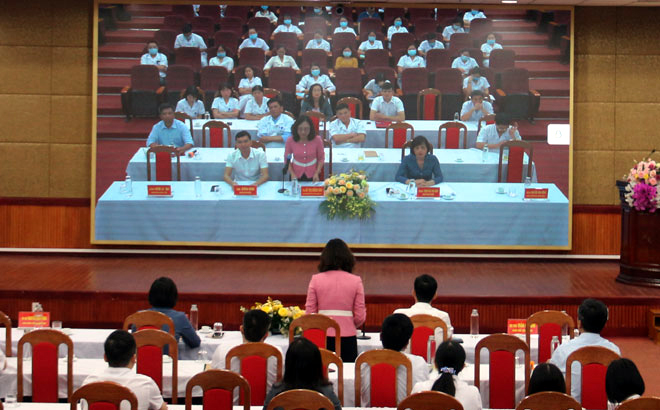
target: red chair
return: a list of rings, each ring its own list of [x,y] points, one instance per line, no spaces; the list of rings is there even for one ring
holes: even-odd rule
[[[327,344],[326,336],[329,328],[335,329],[335,353],[341,358],[341,339],[340,328],[337,322],[333,319],[327,316],[320,314],[306,314],[294,320],[289,327],[289,343],[293,342],[296,329],[300,328],[302,332],[302,336],[306,338],[320,348],[327,349]],[[309,117],[313,119],[315,117]]]
[[[256,30],[260,38],[265,39],[269,39],[272,33],[272,26],[269,18],[265,17],[251,17],[247,23],[248,29],[252,28]]]
[[[455,113],[460,113],[463,104],[462,75],[459,69],[445,68],[447,69],[440,69],[435,71],[434,87],[442,93],[442,104],[441,119],[446,120],[453,119]]]
[[[501,74],[502,72],[506,70],[515,68],[515,63],[516,55],[514,50],[508,49],[496,49],[491,52],[489,59],[489,68],[497,74]]]
[[[347,104],[351,112],[351,117],[359,119],[363,119],[363,106],[362,102],[359,98],[351,97],[344,97],[337,100],[337,105],[342,104],[342,103]]]
[[[274,34],[274,37],[272,43],[274,48],[282,45],[287,49],[287,54],[291,55],[295,58],[298,48],[298,38],[296,33],[286,32],[279,32]]]
[[[216,46],[222,45],[226,50],[228,55],[230,54],[233,56],[237,55],[238,51],[238,47],[240,43],[240,35],[233,31],[229,30],[220,30],[215,33],[214,38],[214,43]]]
[[[434,72],[440,69],[450,69],[452,61],[451,55],[449,50],[443,49],[432,49],[428,51],[426,58],[426,66],[429,71]]]
[[[531,326],[536,323],[538,330],[538,354],[537,363],[545,363],[550,359],[552,352],[551,343],[553,335],[558,337],[560,344],[562,340],[562,334],[567,334],[572,340],[575,326],[573,319],[569,315],[564,312],[552,310],[544,310],[533,314],[527,318],[526,325],[526,343],[531,347]]]
[[[263,49],[259,48],[250,47],[246,47],[239,51],[239,58],[238,63],[242,66],[249,65],[255,67],[263,68],[265,61],[265,53]]]
[[[422,120],[439,120],[441,115],[441,109],[442,95],[439,90],[432,88],[426,88],[418,92],[417,110],[418,118]]]
[[[215,33],[215,19],[210,17],[202,16],[197,16],[192,19],[192,27],[194,32],[203,31],[209,34]]]
[[[244,71],[247,65],[240,65],[234,68],[234,76],[233,74],[234,82],[234,88],[238,89],[239,84],[241,79],[245,77]],[[263,71],[263,64],[259,66],[250,66],[253,70],[255,77],[264,78]]]
[[[462,404],[454,397],[444,393],[435,391],[428,391],[424,392],[418,393],[409,396],[400,402],[396,410],[463,410],[464,408]]]
[[[189,66],[194,72],[198,72],[201,68],[201,53],[199,49],[195,47],[181,47],[174,50],[177,65],[182,65]],[[168,75],[168,86],[170,78]]]
[[[410,33],[395,33],[392,37],[390,42],[391,48],[391,53],[395,60],[395,64],[397,62],[399,57],[404,54],[409,46],[415,44],[415,36]]]
[[[198,15],[201,16],[211,18],[214,23],[216,23],[220,20],[221,12],[219,5],[200,5],[198,11]]]
[[[158,107],[164,99],[165,93],[165,87],[161,86],[159,72],[157,67],[152,65],[136,65],[131,68],[130,85],[123,88],[121,94],[122,109],[128,120],[133,116],[148,117],[154,117],[158,115]]]
[[[202,400],[203,410],[220,409],[232,409],[233,405],[233,391],[238,388],[244,410],[250,410],[250,387],[246,379],[240,375],[230,371],[213,369],[197,374],[190,379],[186,385],[185,410],[192,410],[193,392],[193,387],[200,387],[202,390]]]
[[[12,357],[12,321],[7,315],[0,311],[0,325],[3,325],[5,328],[5,357]]]
[[[524,182],[526,176],[531,179],[532,176],[533,146],[531,142],[523,141],[508,141],[500,146],[498,173],[498,182],[502,182],[519,183]],[[508,152],[508,156],[506,178],[504,176],[504,166],[503,155]],[[524,172],[524,158],[526,152],[528,157],[527,172],[525,176]]]
[[[176,339],[170,334],[160,330],[146,329],[133,333],[137,349],[137,359],[136,370],[138,374],[142,374],[151,377],[158,386],[162,394],[163,388],[163,354],[172,358],[172,375],[171,380],[172,402],[177,403],[178,385],[178,347]]]
[[[225,67],[215,66],[206,66],[201,69],[200,76],[200,87],[203,91],[205,96],[203,101],[208,112],[210,112],[214,95],[220,84],[223,84],[229,82],[229,73]]]
[[[268,82],[268,87],[276,89],[283,93],[287,93],[292,95],[295,94],[295,88],[297,83],[296,78],[296,73],[294,69],[290,67],[272,67],[269,73]]]
[[[503,334],[494,334],[484,338],[477,343],[475,350],[475,375],[474,382],[476,387],[480,388],[480,354],[482,349],[485,348],[489,351],[489,379],[490,383],[488,395],[489,395],[489,408],[496,409],[510,409],[515,407],[515,396],[516,392],[515,385],[515,356],[518,351],[523,351],[525,367],[524,373],[525,391],[527,391],[530,373],[530,354],[528,345],[526,343],[515,336]]]
[[[428,362],[432,362],[435,355],[436,347],[441,341],[436,340],[432,344],[430,352],[428,349],[428,342],[430,337],[435,335],[437,328],[441,328],[443,333],[443,341],[448,340],[448,331],[446,323],[441,319],[434,316],[423,314],[417,314],[410,317],[414,327],[413,335],[411,337],[410,343],[411,353],[419,356]]]
[[[448,122],[440,125],[438,132],[438,147],[441,147],[445,149],[467,149],[467,127],[462,122]],[[444,131],[444,144],[442,139],[443,135],[443,129]],[[461,145],[461,134],[463,143]]]
[[[483,52],[478,48],[472,47],[468,47],[467,49],[471,57],[474,58],[480,68],[483,66]]]
[[[173,321],[170,317],[160,312],[149,310],[140,310],[126,317],[123,324],[123,329],[129,331],[134,328],[138,330],[151,329],[162,330],[167,332],[173,336],[175,336],[175,329]]]
[[[532,122],[539,109],[541,96],[536,90],[530,89],[529,84],[529,72],[525,69],[516,68],[505,70],[502,74],[501,78],[502,88],[496,90],[498,97],[497,101],[500,111],[506,112],[512,119],[527,119]]]
[[[429,71],[425,68],[406,68],[401,74],[401,87],[404,96],[414,95],[416,97],[421,90],[428,88],[429,84]]]
[[[607,396],[605,390],[605,377],[607,368],[611,362],[620,358],[618,354],[604,347],[598,346],[588,346],[579,349],[570,354],[566,361],[566,387],[568,392],[571,392],[572,380],[572,364],[576,362],[580,363],[582,369],[581,376],[581,403],[582,407],[589,410],[596,409],[607,409]]]
[[[258,406],[262,406],[266,396],[267,390],[267,374],[268,360],[271,356],[276,358],[276,380],[281,380],[282,376],[282,356],[280,351],[275,347],[271,345],[263,343],[245,343],[230,349],[226,356],[226,368],[231,368],[231,360],[235,357],[239,359],[240,363],[240,374],[249,382],[251,398],[250,401],[251,405]]]
[[[486,37],[489,33],[493,32],[493,19],[488,19],[478,18],[472,20],[470,24],[470,35],[472,39],[473,46],[480,47],[485,41]]]
[[[150,181],[152,180],[151,164],[150,164],[152,152],[155,156],[156,164],[156,181],[172,181],[172,157],[176,158],[177,181],[181,181],[180,162],[180,157],[177,152],[176,148],[167,146],[158,146],[147,149],[147,180]]]
[[[89,410],[120,410],[122,401],[128,401],[130,405],[130,410],[138,410],[138,400],[134,393],[129,389],[114,382],[94,382],[82,386],[75,391],[69,398],[70,406],[70,410],[78,410],[80,400],[85,400]]]
[[[176,65],[170,65],[167,70],[167,101],[175,107],[180,98],[181,91],[186,89],[190,86],[195,86],[195,74],[191,66],[175,64]]]
[[[412,140],[414,137],[414,129],[412,125],[408,123],[402,122],[395,122],[390,124],[386,127],[385,134],[385,148],[389,148],[389,135],[392,130],[392,148],[401,148],[405,144],[407,140]],[[410,130],[410,138],[407,137],[408,130]]]
[[[225,10],[224,17],[236,17],[240,18],[244,23],[247,19],[248,13],[250,12],[251,6],[244,6],[228,5]]]
[[[428,33],[436,33],[438,26],[438,22],[434,19],[430,17],[417,17],[413,22],[415,30],[414,34],[418,44],[425,40]],[[418,9],[410,9],[413,10],[420,10]]]
[[[328,57],[325,51],[321,49],[302,49],[302,54],[301,71],[308,71],[312,64],[318,64],[321,69],[328,70],[328,65],[327,61]]]
[[[486,126],[486,125],[490,125],[495,123],[495,114],[488,114],[490,115],[485,115],[479,120],[477,134],[478,135],[482,128]]]
[[[555,410],[577,410],[583,407],[573,398],[566,394],[558,392],[540,392],[527,396],[517,405],[516,410],[546,410],[550,409]],[[643,409],[635,409],[639,410]]]
[[[364,69],[368,72],[377,67],[390,67],[389,60],[390,60],[389,51],[384,49],[375,49],[371,50],[367,50],[365,53],[364,65]]]
[[[352,33],[346,33],[340,32],[332,35],[332,50],[334,58],[341,56],[341,53],[345,47],[350,47],[355,55],[357,49],[356,38]]]
[[[369,17],[371,18],[366,18],[360,21],[359,26],[360,37],[363,42],[368,34],[368,33],[372,31],[376,33],[382,33],[383,25],[383,21],[379,18],[373,18]]]
[[[278,24],[282,24],[281,20],[283,19],[283,16],[287,15],[291,16],[292,24],[298,25],[300,20],[301,10],[300,6],[280,6],[278,15],[279,17]]]
[[[230,126],[223,121],[215,120],[204,122],[202,129],[202,147],[206,147],[207,136],[207,128],[209,131],[209,148],[221,148],[225,146],[224,143],[225,135],[227,140],[227,147],[231,147],[232,138]]]
[[[183,16],[186,20],[188,22],[192,21],[195,15],[192,5],[173,5],[172,8],[172,13],[178,15]]]
[[[163,22],[163,27],[172,30],[176,33],[180,33],[182,28],[188,21],[185,16],[179,15],[169,15],[164,17]]]
[[[335,71],[335,76],[336,96],[351,96],[358,97],[361,95],[362,85],[362,76],[360,68],[340,68]]]
[[[392,26],[394,21],[398,16],[402,19],[403,26],[407,26],[407,21],[405,18],[405,8],[390,7],[386,7],[383,17],[383,22],[386,27]]]
[[[336,353],[331,351],[324,348],[319,348],[321,354],[324,372],[326,378],[328,378],[328,374],[330,370],[330,365],[334,364],[337,368],[337,381],[338,397],[343,407],[344,403],[344,379],[343,362],[341,358]]]
[[[244,28],[245,18],[242,18],[234,16],[227,16],[225,13],[225,17],[219,19],[219,23],[220,31],[229,31],[234,33],[241,38],[244,32]]]
[[[424,19],[430,19],[434,20],[434,10],[431,8],[409,8],[408,13],[410,20],[416,31],[419,27],[418,22]]]
[[[303,33],[315,33],[316,31],[320,31],[324,38],[327,34],[327,20],[322,17],[308,17],[305,19],[305,23],[303,27]]]
[[[370,378],[369,382],[370,390],[370,403],[369,407],[396,407],[397,403],[397,392],[398,388],[397,375],[397,369],[401,366],[405,367],[406,375],[406,397],[410,394],[412,387],[412,366],[410,361],[403,353],[385,349],[378,349],[365,352],[359,355],[355,363],[355,407],[361,407],[361,387],[363,382],[361,372],[362,363],[370,367]]]
[[[17,400],[22,403],[24,394],[23,380],[24,352],[25,344],[31,345],[32,351],[32,401],[44,403],[58,403],[58,351],[61,344],[67,345],[67,397],[71,396],[73,389],[73,343],[69,337],[60,331],[49,329],[38,329],[25,334],[19,340],[17,348]]]
[[[461,50],[467,48],[472,48],[473,46],[472,40],[469,33],[453,33],[450,40],[449,50],[454,57],[459,55]]]
[[[160,52],[163,53],[170,54],[174,49],[174,43],[176,39],[177,33],[176,31],[168,29],[162,29],[154,32],[154,40],[158,43]]]
[[[367,70],[367,78],[374,79],[379,73],[383,74],[386,81],[390,81],[393,87],[397,88],[397,73],[395,69],[391,67],[385,66],[381,66],[379,67],[374,67]]]

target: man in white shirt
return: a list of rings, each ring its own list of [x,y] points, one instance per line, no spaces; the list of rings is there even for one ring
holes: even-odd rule
[[[258,33],[254,28],[250,28],[248,32],[248,36],[239,46],[239,56],[240,52],[243,48],[261,48],[268,56],[270,48],[267,43],[262,39],[258,37]]]
[[[473,91],[471,94],[471,98],[463,103],[460,117],[461,121],[474,121],[476,122],[486,115],[493,114],[493,108],[491,103],[487,101],[484,101],[484,94],[480,91]]]
[[[122,330],[116,330],[109,335],[104,344],[104,360],[108,363],[109,367],[99,374],[95,375],[90,375],[84,380],[83,385],[95,382],[103,382],[107,381],[114,382],[126,387],[134,393],[138,400],[138,410],[166,410],[167,406],[163,399],[160,391],[153,379],[148,376],[140,374],[136,374],[133,368],[136,361],[136,344],[132,335],[126,331]],[[124,402],[121,407],[122,410],[129,408],[128,403]]]
[[[199,48],[201,57],[201,66],[207,66],[207,52],[206,54],[207,47],[202,37],[196,34],[192,33],[192,24],[185,24],[182,30],[182,34],[177,35],[174,45],[175,49],[183,47],[190,47]]]
[[[168,60],[166,55],[159,53],[158,44],[157,42],[152,40],[152,41],[147,42],[147,53],[143,54],[141,58],[141,65],[154,65],[158,68],[161,81],[161,84],[164,84],[164,80],[166,76],[166,73],[168,65]]]
[[[465,31],[463,27],[462,28],[462,23],[460,19],[455,19],[452,23],[451,25],[447,26],[444,28],[442,33],[443,39],[447,45],[448,47],[450,40],[451,36],[455,33],[464,33]]]
[[[517,124],[511,125],[511,119],[507,113],[497,113],[495,117],[495,124],[486,125],[486,126],[482,128],[477,137],[476,143],[475,145],[477,149],[483,149],[486,144],[489,149],[495,149],[499,151],[501,145],[508,141],[517,140],[521,140]]]
[[[303,39],[303,33],[297,25],[292,24],[292,20],[290,15],[284,15],[282,21],[284,23],[280,25],[274,30],[272,38],[273,40],[275,34],[281,32],[288,32],[295,33],[299,39]]]
[[[584,300],[578,309],[578,324],[581,334],[577,337],[560,345],[553,353],[549,362],[557,366],[565,375],[566,370],[566,362],[569,355],[580,348],[588,346],[601,346],[611,350],[620,355],[620,350],[616,345],[600,336],[600,334],[608,319],[609,313],[605,304],[599,300],[589,298]],[[579,402],[581,402],[581,366],[574,362],[571,369],[572,378],[571,381],[571,390],[570,394]]]
[[[463,78],[463,90],[465,95],[468,96],[474,91],[479,91],[483,93],[485,97],[489,97],[489,90],[490,84],[485,76],[483,76],[480,67],[475,67],[470,70],[468,77]]]
[[[224,175],[224,180],[231,186],[237,185],[237,181],[248,181],[257,186],[261,185],[268,180],[268,164],[264,150],[260,148],[251,148],[251,137],[248,131],[240,131],[235,138],[235,143],[236,149],[228,155]]]
[[[403,104],[399,98],[394,96],[394,89],[392,84],[388,81],[386,81],[381,88],[381,96],[375,97],[371,105],[370,116],[370,120],[375,121],[405,121],[405,112]]]
[[[366,133],[362,121],[352,118],[350,109],[348,105],[344,103],[339,103],[336,108],[336,113],[337,119],[330,124],[329,129],[329,133],[333,146],[340,148],[360,148],[366,137]]]
[[[268,101],[268,106],[270,114],[258,121],[258,129],[257,136],[260,142],[264,143],[269,148],[284,148],[287,138],[291,137],[291,128],[294,121],[289,115],[283,114],[284,108],[282,102],[277,96]]]
[[[425,360],[419,356],[404,352],[407,347],[413,332],[413,325],[409,317],[403,314],[396,313],[386,317],[382,324],[380,336],[383,348],[403,353],[410,360],[412,367],[412,385],[429,379],[429,368]],[[369,366],[364,365],[361,370],[361,405],[364,407],[370,407],[370,370]],[[406,398],[406,379],[407,377],[405,368],[399,367],[397,370],[397,403]]]
[[[409,308],[400,308],[395,310],[394,313],[399,313],[404,314],[409,317],[419,314],[424,314],[433,316],[439,318],[445,322],[447,326],[449,336],[453,335],[453,328],[451,325],[450,318],[448,313],[433,307],[431,303],[436,295],[437,287],[437,281],[430,275],[424,274],[417,277],[414,282],[413,296],[416,302]],[[436,329],[436,340],[442,340],[442,329]]]
[[[431,32],[426,35],[426,39],[420,44],[418,48],[420,55],[425,57],[429,50],[434,49],[445,49],[444,45],[441,41],[437,41],[435,33]]]
[[[455,58],[452,63],[451,68],[459,69],[464,77],[468,76],[472,69],[478,67],[478,64],[476,60],[470,56],[470,53],[468,49],[463,49],[460,56]]]
[[[277,22],[277,16],[273,12],[269,10],[269,6],[264,5],[255,13],[255,17],[260,17],[267,18],[270,20],[271,24],[276,24]]]
[[[330,43],[324,39],[323,40],[323,35],[321,31],[316,31],[314,34],[314,38],[308,41],[305,48],[308,49],[321,49],[327,52],[325,53],[330,53],[331,49],[330,47]]]
[[[478,18],[485,19],[487,18],[485,14],[481,11],[477,9],[472,9],[469,11],[464,13],[463,19],[464,23],[466,23],[469,25],[472,20]]]

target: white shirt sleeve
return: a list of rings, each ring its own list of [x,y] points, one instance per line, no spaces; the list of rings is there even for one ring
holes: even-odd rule
[[[400,112],[404,111],[404,106],[401,100],[397,97],[392,97],[395,104],[396,105],[397,113]]]
[[[266,169],[268,168],[268,164],[266,155],[263,149],[259,148],[255,150],[255,154],[258,158],[259,164],[259,168],[262,169]]]
[[[158,387],[156,383],[151,379],[149,379],[149,410],[157,410],[161,408],[164,402],[162,396]]]

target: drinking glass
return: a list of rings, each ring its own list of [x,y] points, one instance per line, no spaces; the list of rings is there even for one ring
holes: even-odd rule
[[[3,405],[7,408],[11,408],[18,407],[17,398],[17,396],[15,392],[10,391],[6,394],[5,399],[5,405]]]
[[[52,329],[62,329],[62,321],[53,321],[52,324]]]

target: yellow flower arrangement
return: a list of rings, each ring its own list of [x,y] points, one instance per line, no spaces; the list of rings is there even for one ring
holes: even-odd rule
[[[305,311],[296,306],[285,307],[282,302],[278,300],[273,300],[270,296],[265,303],[256,303],[249,309],[242,306],[240,308],[241,312],[245,313],[249,310],[259,309],[268,314],[271,319],[271,325],[270,329],[272,333],[288,334],[290,324],[294,320],[304,315]]]
[[[368,195],[369,187],[365,173],[351,170],[350,172],[336,175],[332,175],[324,181],[325,195],[325,200],[320,204],[319,209],[321,213],[326,214],[327,218],[331,220],[337,217],[343,219],[352,218],[366,219],[370,218],[375,211],[375,204]]]

